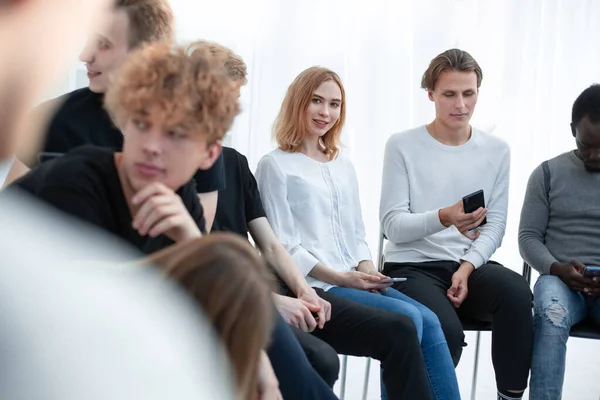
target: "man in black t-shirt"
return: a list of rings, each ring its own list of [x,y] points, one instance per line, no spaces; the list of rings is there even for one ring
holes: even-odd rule
[[[117,0],[106,24],[96,34],[89,38],[85,48],[80,55],[80,60],[86,63],[89,81],[89,86],[69,93],[40,105],[33,111],[35,120],[37,115],[48,112],[49,108],[58,107],[52,117],[45,133],[45,140],[41,152],[62,154],[83,145],[89,144],[121,151],[123,144],[123,134],[112,120],[103,105],[104,94],[107,90],[110,75],[125,61],[130,52],[144,43],[160,41],[172,41],[174,34],[174,25],[173,14],[167,0],[142,0],[135,2],[128,0]],[[217,200],[217,191],[225,188],[225,178],[222,158],[220,156],[212,166],[206,170],[198,170],[195,176],[197,190],[204,206],[209,225],[212,221]],[[8,183],[38,164],[38,159],[23,159],[25,167],[17,159],[10,173]]]
[[[205,228],[203,214],[192,178],[196,170],[209,167],[221,153],[220,141],[231,125],[239,109],[237,101],[239,89],[222,72],[221,66],[213,61],[207,53],[197,51],[189,56],[183,48],[172,50],[170,45],[157,43],[136,51],[126,60],[107,92],[105,102],[110,114],[124,126],[124,143],[122,152],[95,146],[82,146],[54,160],[44,163],[16,182],[13,186],[23,189],[61,210],[102,228],[124,239],[146,253],[154,252],[176,242],[199,236]],[[202,114],[195,110],[206,110]]]

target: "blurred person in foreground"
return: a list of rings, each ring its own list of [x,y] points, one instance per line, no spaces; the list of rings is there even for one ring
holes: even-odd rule
[[[120,151],[123,146],[123,127],[119,127],[115,124],[104,105],[104,99],[113,75],[133,51],[148,43],[165,42],[172,42],[175,35],[175,23],[172,8],[167,0],[115,0],[103,23],[98,25],[88,37],[86,45],[79,55],[79,60],[85,63],[89,82],[87,87],[77,89],[54,99],[43,102],[32,111],[32,116],[42,113],[52,113],[49,122],[45,127],[39,157],[33,157],[18,151],[20,159],[15,159],[7,176],[4,186],[8,185],[26,173],[39,162],[54,156],[63,154],[81,146],[88,144]],[[215,213],[218,191],[225,187],[224,165],[221,156],[211,165],[197,171],[194,177],[197,191],[203,205],[209,230]]]
[[[266,371],[260,368],[262,362],[269,363],[261,349],[266,347],[272,327],[273,317],[273,308],[271,303],[266,266],[263,260],[248,242],[229,233],[216,233],[211,235],[177,244],[152,255],[147,259],[148,263],[159,266],[169,275],[183,286],[203,309],[215,327],[225,345],[232,364],[236,379],[239,398],[247,400],[254,400],[264,392],[264,388],[257,386],[266,379],[259,379],[259,374]],[[273,370],[267,369],[266,374]]]
[[[222,356],[210,329],[187,298],[165,279],[151,269],[125,269],[114,264],[83,268],[78,261],[104,257],[116,262],[136,257],[135,252],[97,231],[76,222],[57,217],[46,207],[23,193],[6,193],[0,200],[0,316],[0,392],[3,398],[18,399],[42,398],[51,400],[80,399],[163,399],[167,398],[188,399],[208,398],[233,399]],[[67,68],[69,58],[76,50],[78,38],[98,22],[109,1],[31,0],[0,0],[0,59],[9,61],[0,70],[0,163],[9,160],[19,144],[36,147],[36,133],[45,122],[44,117],[31,122],[27,114],[42,92]]]

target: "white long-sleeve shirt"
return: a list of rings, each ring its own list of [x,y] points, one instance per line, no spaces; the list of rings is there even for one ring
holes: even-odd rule
[[[389,241],[385,250],[385,257],[388,262],[468,261],[477,268],[486,263],[501,244],[505,232],[507,213],[510,160],[510,153],[508,144],[473,127],[471,138],[461,146],[450,146],[442,144],[429,134],[424,125],[408,131],[394,134],[388,139],[385,151],[380,208],[380,223]],[[480,237],[473,242],[460,233],[454,226],[444,227],[439,220],[439,209],[453,205],[463,197],[483,188],[487,210],[487,224],[482,226]]]
[[[291,255],[310,285],[327,290],[334,286],[307,275],[319,262],[338,271],[352,271],[361,260],[371,260],[371,255],[365,239],[365,231],[361,213],[356,173],[350,161],[341,155],[330,162],[321,163],[301,153],[291,153],[277,149],[265,155],[260,161],[255,174],[267,217],[275,233],[283,245]]]

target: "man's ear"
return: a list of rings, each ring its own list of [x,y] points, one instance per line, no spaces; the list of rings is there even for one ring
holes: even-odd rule
[[[573,137],[576,137],[576,127],[572,121],[570,124],[571,130]]]
[[[428,90],[428,97],[430,101],[434,101],[433,95],[433,91],[432,90]]]
[[[207,145],[207,156],[202,162],[198,168],[202,170],[207,170],[211,168],[220,155],[222,151],[222,142],[223,141],[219,140],[214,143]]]

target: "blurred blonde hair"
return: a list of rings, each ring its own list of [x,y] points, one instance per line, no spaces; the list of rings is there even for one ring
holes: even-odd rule
[[[149,257],[146,261],[159,267],[183,286],[198,303],[212,322],[224,343],[233,366],[240,398],[247,400],[256,400],[259,363],[261,351],[266,347],[273,323],[273,306],[271,300],[271,287],[265,263],[248,241],[228,233],[215,233],[207,236],[176,244]]]
[[[323,67],[314,66],[305,70],[297,76],[288,89],[280,110],[273,127],[273,134],[280,149],[289,152],[298,152],[308,130],[306,118],[306,111],[316,90],[324,82],[332,80],[340,87],[342,101],[339,118],[332,127],[320,140],[326,154],[331,158],[335,158],[339,152],[341,131],[345,122],[346,105],[345,92],[341,79],[335,72]]]
[[[219,59],[220,59],[223,64],[227,74],[231,79],[237,82],[242,86],[247,83],[247,66],[243,59],[229,48],[218,43],[204,40],[199,40],[189,45],[188,49],[193,53],[195,51],[199,49],[207,49],[210,54]]]
[[[146,42],[167,41],[174,41],[174,18],[172,9],[167,0],[116,0],[114,7],[115,10],[122,10],[126,12],[129,20],[129,28],[128,33],[129,43],[129,47],[133,49]]]

